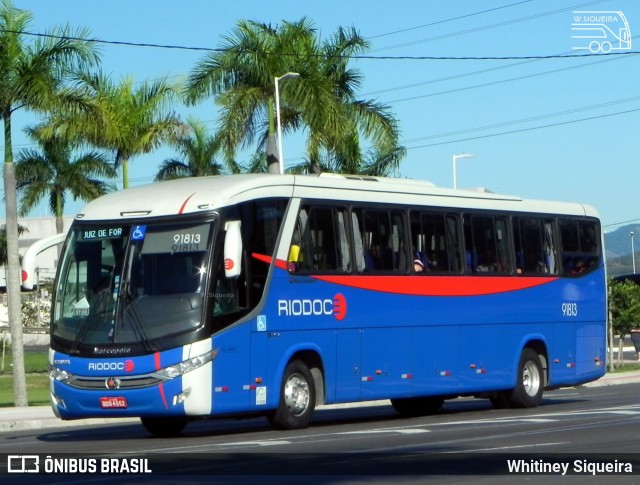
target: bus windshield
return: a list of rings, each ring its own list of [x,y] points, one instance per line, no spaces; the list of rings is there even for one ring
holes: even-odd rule
[[[156,224],[136,225],[116,224],[90,225],[77,224],[72,228],[60,266],[52,324],[52,337],[73,342],[77,351],[78,346],[141,343],[150,351],[152,340],[197,329],[202,325],[206,275],[209,262],[207,257],[212,231],[212,223],[192,222],[187,224]]]

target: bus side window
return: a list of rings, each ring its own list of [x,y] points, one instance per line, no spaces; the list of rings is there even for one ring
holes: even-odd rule
[[[436,272],[456,273],[459,269],[459,249],[456,216],[443,213],[423,212],[419,218],[412,216],[412,230],[419,231],[412,234],[414,249],[417,256],[422,262],[427,271]]]
[[[519,217],[513,219],[513,233],[516,256],[516,273],[521,274],[533,275],[540,274],[556,274],[557,270],[556,266],[555,239],[552,220],[533,217]]]
[[[512,262],[509,235],[507,230],[508,224],[506,219],[482,215],[466,215],[464,219],[465,255],[467,271],[475,273],[511,273]]]
[[[594,221],[589,221],[566,219],[559,219],[558,224],[560,236],[560,248],[562,257],[563,273],[566,276],[579,276],[597,267],[600,255],[600,229],[598,224]]]
[[[362,240],[362,252],[364,259],[364,268],[357,270],[367,272],[373,272],[408,271],[407,245],[405,242],[407,231],[405,227],[405,218],[402,212],[374,208],[370,209],[356,209],[354,213],[360,228],[353,234]]]
[[[350,270],[350,251],[345,224],[345,210],[331,207],[313,206],[301,209],[289,252],[289,262],[290,270],[306,272],[317,271],[329,271],[346,272]]]

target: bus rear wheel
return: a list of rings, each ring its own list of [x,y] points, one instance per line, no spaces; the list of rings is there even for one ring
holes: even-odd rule
[[[529,408],[538,406],[541,401],[544,388],[544,374],[542,364],[538,353],[529,348],[525,348],[521,355],[518,367],[516,387],[513,390],[511,396],[511,402],[514,407]]]
[[[142,417],[141,420],[142,424],[147,431],[155,436],[162,437],[171,437],[179,435],[184,429],[188,423],[188,419],[185,417]]]
[[[312,375],[306,364],[300,360],[294,360],[288,364],[285,370],[280,392],[278,407],[275,411],[267,416],[270,423],[275,427],[281,429],[300,429],[308,427],[315,409],[316,401],[316,396],[315,383]]]
[[[406,417],[415,417],[428,415],[437,413],[443,405],[444,399],[436,397],[425,397],[421,398],[405,398],[391,399],[391,403],[396,412]]]

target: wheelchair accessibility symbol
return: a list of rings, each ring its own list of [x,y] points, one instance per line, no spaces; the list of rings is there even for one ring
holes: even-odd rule
[[[146,230],[146,226],[144,225],[137,225],[139,226],[134,226],[131,235],[131,240],[134,241],[143,240],[145,237]]]

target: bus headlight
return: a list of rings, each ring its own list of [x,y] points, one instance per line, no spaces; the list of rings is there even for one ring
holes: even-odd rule
[[[64,382],[71,378],[73,375],[65,370],[55,367],[51,367],[49,373],[49,377],[55,380],[60,382]]]
[[[216,357],[218,350],[216,349],[186,360],[177,364],[159,370],[154,374],[166,379],[172,379],[183,375],[205,365],[210,362]]]

